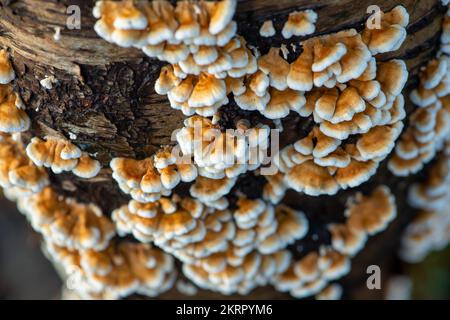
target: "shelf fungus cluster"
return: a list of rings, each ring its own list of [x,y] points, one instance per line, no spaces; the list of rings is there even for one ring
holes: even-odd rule
[[[282,174],[278,176],[279,180],[277,184],[265,186],[265,193],[275,201],[280,200],[287,187],[291,188],[298,192],[302,192],[308,195],[315,196],[324,194],[334,195],[341,189],[353,188],[365,182],[374,175],[380,162],[385,159],[394,147],[396,138],[400,135],[403,126],[400,121],[393,124],[372,127],[367,133],[361,134],[355,143],[342,145],[341,140],[324,135],[318,127],[314,128],[308,136],[282,149],[280,153],[275,160]],[[393,103],[398,105],[403,115],[403,100],[401,99]],[[270,183],[277,177],[267,177]]]
[[[1,48],[0,53],[0,84],[4,84],[2,85],[8,84],[15,79],[15,73],[13,68],[9,59],[9,56],[7,51]]]
[[[175,280],[176,273],[172,257],[147,245],[132,243],[117,243],[113,238],[117,232],[113,223],[95,204],[86,204],[60,195],[48,185],[48,174],[44,168],[36,166],[27,155],[19,135],[0,134],[0,159],[1,174],[0,181],[6,195],[10,200],[17,201],[19,210],[27,217],[33,228],[43,236],[46,250],[57,266],[60,266],[63,273],[76,292],[85,299],[115,299],[136,293],[152,296],[157,295],[171,288]]]
[[[187,88],[187,83],[198,82],[191,75],[199,76],[201,81],[201,75],[205,73],[220,79],[230,76],[243,75],[250,72],[256,68],[256,61],[248,48],[246,48],[244,39],[236,37],[237,23],[232,21],[238,0],[206,1],[177,1],[174,6],[168,1],[163,0],[149,1],[128,1],[116,2],[108,1],[97,1],[93,14],[98,20],[95,26],[97,34],[108,41],[124,47],[134,46],[143,50],[146,55],[172,64],[178,79],[186,84],[182,88]],[[206,78],[197,86],[201,88],[203,82],[209,83]],[[174,101],[179,104],[185,101]],[[209,107],[205,105],[200,107]]]
[[[345,214],[347,221],[342,224],[333,224],[329,226],[332,240],[331,246],[322,246],[316,251],[309,252],[302,258],[292,263],[286,271],[274,279],[274,287],[281,291],[289,291],[293,297],[302,298],[323,293],[323,298],[332,298],[340,295],[339,288],[327,289],[331,282],[345,276],[351,269],[351,258],[364,247],[368,237],[383,231],[396,215],[395,200],[388,187],[380,186],[367,196],[358,193],[354,198],[349,200]]]
[[[329,283],[346,275],[350,271],[351,265],[350,258],[329,247],[323,247],[318,251],[313,251],[309,253],[301,259],[290,264],[286,271],[274,278],[273,282],[276,289],[283,292],[289,292],[294,298],[303,298],[318,294],[325,289]]]
[[[6,193],[15,193],[26,196],[40,191],[49,184],[48,175],[44,170],[36,166],[27,156],[22,139],[21,132],[27,131],[30,126],[30,119],[23,109],[25,109],[19,95],[13,91],[12,82],[15,78],[15,74],[6,49],[0,49],[0,186],[4,189]]]
[[[408,21],[408,15],[402,7],[397,7],[385,15],[384,23],[386,27],[373,34],[366,28],[360,36],[355,30],[351,30],[309,39],[303,42],[303,51],[297,60],[293,62],[281,81],[289,90],[305,95],[303,103],[297,111],[303,117],[311,116],[316,124],[308,136],[281,150],[276,161],[280,170],[284,175],[284,186],[314,196],[323,194],[334,195],[338,190],[357,186],[366,181],[375,173],[379,163],[386,158],[395,146],[395,142],[404,127],[402,121],[405,117],[404,99],[401,93],[409,75],[404,62],[400,60],[377,62],[375,55],[397,49],[404,39],[404,35],[394,39],[394,33],[389,32],[391,24],[403,35]],[[370,43],[382,41],[396,43],[376,49]],[[347,139],[356,135],[356,143],[347,143]],[[278,191],[281,195],[283,186]]]
[[[77,294],[86,299],[115,299],[135,293],[154,296],[166,291],[172,287],[176,277],[176,271],[172,257],[148,245],[132,243],[116,242],[113,238],[116,234],[115,225],[102,211],[98,206],[88,203],[81,203],[58,194],[49,184],[49,174],[45,168],[50,168],[54,174],[70,171],[81,178],[89,179],[97,175],[101,168],[101,164],[67,140],[60,137],[32,138],[28,146],[24,145],[21,133],[29,129],[30,121],[25,112],[19,96],[13,92],[10,82],[16,77],[5,50],[0,50],[0,184],[7,198],[17,202],[18,208],[28,219],[35,230],[41,234],[44,240],[46,251],[62,272]]]
[[[308,229],[308,222],[303,213],[282,205],[274,207],[262,201],[244,198],[238,199],[236,210],[224,209],[222,210],[206,206],[197,200],[175,196],[171,198],[161,198],[157,203],[145,204],[132,201],[127,205],[113,212],[113,219],[116,223],[119,233],[126,234],[131,233],[142,242],[151,242],[165,251],[171,253],[183,263],[183,273],[199,287],[227,294],[238,292],[244,295],[257,286],[267,285],[274,275],[284,272],[289,264],[291,255],[284,249],[289,245],[305,236]]]
[[[123,192],[130,195],[135,200],[144,203],[149,203],[157,201],[163,196],[167,196],[171,194],[173,189],[181,182],[190,182],[196,179],[198,174],[196,167],[189,163],[181,163],[173,152],[171,148],[168,147],[161,150],[153,156],[142,160],[138,160],[126,158],[115,158],[111,161],[110,166],[113,171],[112,177],[114,178]]]
[[[407,33],[405,29],[409,22],[409,15],[405,8],[401,6],[394,7],[394,9],[387,13],[379,12],[370,17],[367,22],[367,28],[363,31],[362,36],[363,40],[367,45],[372,54],[388,52],[398,50],[406,38]],[[379,26],[368,27],[373,22],[372,19],[379,19]],[[377,14],[381,15],[377,18]]]
[[[402,243],[399,254],[404,261],[414,263],[422,261],[429,252],[446,247],[450,242],[450,217],[448,189],[450,188],[450,133],[449,129],[450,111],[450,84],[449,77],[450,63],[448,46],[450,41],[449,34],[450,8],[444,18],[441,37],[441,49],[434,60],[430,61],[422,70],[418,87],[411,92],[411,100],[418,107],[411,117],[410,125],[402,136],[396,148],[396,152],[389,163],[389,167],[395,174],[403,176],[419,172],[429,162],[438,157],[427,169],[427,179],[413,185],[409,188],[409,204],[419,211],[404,232],[402,238]]]
[[[448,192],[450,185],[450,145],[448,142],[443,152],[439,156],[437,162],[428,170],[428,178],[423,182],[412,186],[409,191],[409,202],[413,207],[417,208],[419,212],[407,227],[402,238],[402,245],[400,251],[400,257],[404,260],[412,263],[419,262],[424,259],[429,252],[445,248],[450,242],[450,211],[449,204],[450,198]]]
[[[298,262],[293,261],[287,246],[304,238],[308,230],[308,222],[304,214],[279,203],[288,188],[310,195],[334,194],[340,189],[355,187],[368,180],[391,151],[402,130],[405,114],[402,90],[409,75],[402,60],[377,61],[376,54],[397,50],[404,40],[409,17],[405,9],[400,6],[381,16],[381,30],[364,29],[361,34],[352,29],[334,34],[310,38],[301,43],[303,50],[295,61],[290,63],[281,54],[283,48],[271,48],[262,56],[256,48],[250,48],[243,37],[236,34],[237,24],[232,20],[237,1],[179,1],[174,5],[164,1],[138,2],[131,1],[111,2],[98,1],[93,14],[98,20],[95,29],[101,37],[120,46],[141,48],[148,56],[170,63],[162,67],[154,88],[158,94],[167,96],[171,107],[189,117],[176,135],[176,145],[163,148],[153,156],[142,160],[117,158],[110,161],[114,178],[123,192],[130,195],[132,200],[111,214],[120,236],[131,234],[139,241],[153,244],[181,261],[183,274],[199,287],[224,293],[247,293],[256,286],[271,284],[278,290],[290,292],[294,297],[304,297],[317,294],[329,299],[340,295],[339,287],[327,285],[346,274],[350,268],[350,258],[363,247],[368,236],[383,230],[395,215],[395,204],[388,188],[380,187],[370,196],[357,195],[346,211],[348,223],[330,226],[332,245],[309,254]],[[262,199],[250,199],[240,193],[231,204],[228,196],[242,174],[260,168],[270,146],[269,127],[261,125],[254,127],[241,119],[231,131],[219,126],[219,109],[225,109],[232,101],[243,111],[257,111],[266,118],[275,121],[286,117],[293,111],[303,118],[310,117],[315,124],[308,135],[271,156],[280,172],[267,176]],[[308,10],[290,13],[281,33],[285,39],[314,33],[317,13]],[[190,183],[190,197],[178,195],[175,190],[180,183]],[[260,28],[264,37],[276,33],[270,20]]]
[[[337,300],[341,299],[342,294],[343,290],[342,286],[336,283],[333,283],[328,286],[315,296],[316,300]]]
[[[288,18],[282,29],[282,35],[286,40],[294,36],[305,36],[311,34],[315,32],[315,24],[317,20],[317,14],[312,10],[307,10],[303,11],[295,11],[289,14]]]
[[[36,166],[49,168],[56,174],[69,171],[81,178],[89,179],[97,176],[101,169],[101,165],[98,161],[91,158],[88,154],[83,152],[76,146],[69,141],[63,138],[47,136],[44,140],[37,137],[33,138],[26,148],[26,153]]]
[[[160,293],[171,287],[175,274],[172,258],[166,254],[139,244],[120,244],[120,250],[110,243],[115,233],[114,225],[94,204],[83,204],[59,195],[48,185],[48,176],[45,169],[38,167],[28,158],[19,135],[0,134],[0,161],[1,173],[0,182],[6,196],[10,199],[16,201],[21,212],[26,215],[34,229],[42,234],[48,250],[57,265],[61,266],[69,281],[71,281],[79,294],[88,299],[97,298],[117,298],[135,292],[151,295]]]
[[[14,134],[13,136],[6,134],[0,134],[0,186],[9,192],[17,192],[26,195],[40,191],[49,184],[48,176],[45,171],[33,164],[33,163],[27,156],[19,134]]]
[[[273,195],[273,200],[280,199],[287,187],[309,195],[334,194],[340,189],[357,186],[366,181],[375,173],[379,163],[390,153],[403,127],[402,121],[405,116],[403,97],[401,93],[408,77],[405,63],[400,60],[377,62],[375,55],[396,50],[404,42],[409,16],[405,9],[399,6],[382,16],[382,29],[375,31],[367,28],[360,34],[352,29],[329,35],[307,39],[302,43],[303,51],[293,63],[288,63],[280,54],[281,48],[271,48],[267,54],[261,56],[256,52],[251,64],[256,60],[256,68],[242,75],[228,74],[223,77],[203,72],[198,75],[187,70],[181,70],[176,63],[163,67],[155,86],[157,93],[167,95],[172,107],[182,110],[185,115],[198,114],[205,117],[217,116],[217,110],[221,107],[226,109],[231,97],[242,110],[259,111],[264,117],[276,121],[287,116],[292,110],[302,117],[312,117],[317,126],[307,137],[281,151],[277,165],[284,176],[284,186],[275,191],[278,196]],[[345,143],[345,140],[359,134],[356,144]],[[206,129],[210,127],[209,120],[202,120]],[[241,49],[246,43],[241,41]]]
[[[368,237],[383,231],[396,216],[397,212],[395,200],[388,187],[384,186],[380,186],[367,197],[359,193],[353,198],[349,199],[345,213],[347,220],[345,224],[333,224],[329,226],[332,237],[332,247],[336,250],[346,255],[353,256],[360,251],[364,247]]]
[[[176,137],[179,149],[183,156],[184,160],[194,164],[198,169],[199,176],[190,189],[191,195],[206,204],[214,206],[224,201],[222,197],[230,192],[240,174],[258,169],[267,158],[267,153],[269,146],[269,137],[270,129],[266,126],[250,127],[247,121],[238,121],[235,129],[231,129],[224,132],[208,118],[193,116],[185,120],[185,126],[177,132]]]
[[[74,250],[103,250],[108,244],[110,240],[115,234],[115,230],[113,225],[102,213],[101,209],[92,204],[84,204],[59,196],[52,188],[45,188],[40,192],[28,197],[18,197],[18,205],[22,213],[26,215],[30,221],[34,229],[43,234],[44,238],[59,246]]]
[[[386,158],[394,148],[396,140],[401,133],[403,128],[402,121],[405,117],[404,100],[401,94],[397,96],[390,102],[380,108],[375,107],[358,96],[355,89],[355,96],[366,109],[361,114],[367,122],[365,128],[358,127],[350,124],[347,131],[345,122],[336,125],[341,131],[334,131],[323,130],[324,121],[320,126],[315,126],[307,136],[281,150],[274,161],[284,175],[282,184],[278,190],[282,194],[283,190],[282,185],[289,187],[299,192],[314,196],[324,194],[332,195],[341,189],[353,188],[368,180],[376,171],[380,162]],[[338,98],[337,91],[327,92],[316,100],[315,109],[320,108],[329,102],[329,98],[333,99],[338,107],[340,99],[344,99],[352,87],[348,87]],[[386,63],[384,67],[403,73],[404,65],[395,61]],[[359,134],[354,143],[349,143],[344,140],[348,138],[349,134]],[[267,186],[276,193],[273,186]],[[275,178],[268,177],[269,182]],[[345,106],[350,105],[347,99]],[[334,125],[330,124],[329,128]]]
[[[423,168],[425,164],[431,161],[439,150],[443,147],[445,141],[450,133],[450,80],[449,76],[450,66],[450,59],[444,55],[429,62],[421,74],[419,87],[412,91],[410,98],[418,107],[409,118],[409,126],[402,135],[395,149],[395,152],[389,163],[389,168],[395,175],[404,176],[418,172]]]
[[[24,110],[22,101],[17,93],[13,92],[11,83],[15,78],[15,74],[10,61],[6,50],[0,49],[0,132],[7,133],[14,133],[23,132],[29,129],[30,125],[30,120]]]
[[[174,284],[176,277],[173,258],[157,249],[153,248],[149,245],[130,242],[111,243],[108,247],[101,251],[93,250],[78,251],[59,246],[51,242],[46,242],[45,249],[48,254],[55,263],[61,266],[67,274],[68,280],[78,296],[84,299],[116,299],[133,294],[139,294],[154,297],[170,289]]]
[[[298,298],[339,299],[343,289],[337,282],[350,271],[352,258],[364,248],[369,237],[385,230],[397,214],[396,183],[372,181],[367,187],[368,193],[346,191],[339,195],[345,207],[340,217],[315,228],[321,212],[307,212],[313,207],[284,199],[289,189],[301,194],[300,200],[318,203],[344,189],[356,188],[370,179],[384,160],[396,179],[419,171],[438,154],[439,159],[430,167],[428,180],[412,186],[409,191],[409,204],[421,211],[403,235],[401,255],[406,261],[418,261],[429,251],[446,245],[450,238],[449,202],[450,143],[449,14],[445,16],[439,54],[420,72],[420,84],[409,96],[417,108],[409,117],[404,131],[405,101],[402,93],[409,76],[405,61],[380,55],[398,50],[405,40],[410,16],[402,5],[370,18],[360,32],[354,29],[314,37],[318,15],[312,10],[290,12],[281,31],[282,46],[260,49],[249,45],[242,35],[237,34],[238,23],[233,20],[238,0],[206,1],[143,1],[124,0],[120,1],[97,1],[93,10],[96,21],[94,29],[100,37],[119,46],[140,48],[147,56],[164,62],[154,83],[154,92],[167,97],[169,105],[186,116],[171,145],[163,145],[157,152],[137,158],[114,157],[101,175],[110,173],[126,200],[111,212],[103,212],[99,206],[63,196],[48,181],[64,172],[81,178],[80,184],[99,175],[103,165],[63,136],[32,137],[33,131],[20,135],[31,126],[20,97],[13,91],[14,71],[6,50],[0,50],[0,185],[44,239],[46,253],[61,269],[81,298],[116,299],[135,294],[156,296],[176,286],[194,295],[198,288],[229,294],[247,294],[256,287],[269,286]],[[290,136],[279,151],[270,130],[285,126]],[[270,19],[259,28],[262,37],[275,36],[276,31]],[[315,243],[326,233],[326,242]],[[371,26],[378,19],[378,29]],[[178,270],[184,274],[177,281]],[[287,45],[296,49],[288,53]]]

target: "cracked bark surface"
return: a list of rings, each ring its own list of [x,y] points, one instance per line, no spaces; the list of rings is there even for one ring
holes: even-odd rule
[[[17,76],[14,88],[21,94],[33,123],[31,131],[24,136],[25,141],[32,136],[42,137],[48,134],[59,134],[69,138],[83,150],[92,154],[105,166],[99,176],[88,181],[69,174],[51,175],[52,185],[60,192],[84,202],[95,202],[108,214],[114,209],[128,201],[128,197],[120,192],[112,178],[108,163],[115,156],[143,159],[153,154],[161,145],[170,144],[172,132],[181,127],[184,116],[178,111],[171,109],[166,98],[155,93],[153,87],[163,63],[147,58],[140,50],[119,48],[99,38],[93,29],[95,20],[91,13],[95,1],[83,0],[0,0],[0,46],[9,49]],[[339,192],[336,196],[311,197],[289,192],[284,202],[305,211],[311,224],[310,234],[302,244],[291,246],[295,256],[301,256],[329,240],[329,234],[324,228],[325,223],[342,221],[344,205],[348,197],[358,191],[368,192],[380,184],[388,185],[397,198],[398,216],[389,229],[370,240],[366,247],[353,261],[352,273],[341,282],[347,285],[351,296],[356,287],[365,284],[365,267],[370,264],[386,264],[388,269],[394,257],[401,231],[414,214],[414,210],[407,206],[405,196],[408,184],[421,178],[421,174],[401,180],[388,172],[385,159],[374,177],[360,187]],[[270,47],[299,42],[303,38],[295,37],[285,41],[279,34],[271,38],[260,38],[258,32],[259,26],[267,19],[273,19],[276,30],[280,30],[290,11],[301,9],[314,9],[319,16],[314,36],[351,28],[361,30],[367,17],[366,8],[376,3],[383,11],[392,9],[400,1],[386,0],[324,0],[320,1],[302,0],[239,0],[236,17],[239,26],[238,33],[244,36],[250,45],[258,47],[264,55]],[[407,39],[399,50],[380,56],[381,60],[396,58],[405,60],[410,74],[408,86],[404,91],[405,98],[416,83],[419,69],[434,56],[437,47],[444,10],[439,0],[403,0],[402,4],[410,14]],[[311,120],[292,114],[283,120],[284,131],[280,138],[281,145],[289,144],[306,135],[311,126]],[[240,178],[236,188],[252,197],[258,196],[262,185],[260,178],[248,174]],[[263,120],[258,114],[240,111],[236,108],[224,106],[222,110],[224,127],[231,126],[239,117],[249,117],[255,122]],[[75,4],[81,7],[81,30],[69,30],[65,28],[67,16],[66,7]],[[255,291],[249,298],[273,298],[286,296],[263,288]],[[38,81],[52,74],[58,81],[53,90],[45,90]],[[61,27],[61,40],[54,41],[55,27]],[[199,294],[203,298],[220,297],[210,292]],[[293,60],[301,51],[289,54],[289,60]],[[311,239],[312,233],[319,234],[319,242]],[[407,113],[413,110],[412,104],[407,100]],[[176,293],[168,293],[162,297],[177,297]],[[181,193],[187,186],[181,186]]]

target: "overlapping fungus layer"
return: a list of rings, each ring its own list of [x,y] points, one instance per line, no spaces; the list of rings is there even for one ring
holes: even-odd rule
[[[450,187],[450,145],[448,142],[444,150],[440,155],[437,162],[428,170],[428,179],[422,183],[413,185],[410,189],[409,194],[409,203],[420,211],[408,226],[405,231],[402,238],[402,245],[400,249],[400,257],[408,262],[418,262],[424,259],[430,251],[439,250],[446,247],[450,241],[450,216],[448,188]]]
[[[64,272],[81,298],[117,299],[132,294],[155,296],[170,289],[176,282],[175,258],[180,261],[182,274],[200,288],[228,294],[246,294],[256,287],[270,285],[297,298],[338,299],[343,288],[335,282],[350,271],[351,258],[364,248],[368,237],[383,231],[396,216],[395,200],[388,186],[380,185],[367,195],[359,193],[348,199],[345,212],[346,222],[326,225],[332,242],[306,253],[301,259],[293,259],[289,246],[307,241],[309,222],[304,213],[281,203],[288,188],[311,196],[334,195],[341,189],[357,187],[374,175],[380,163],[395,149],[388,166],[394,174],[402,176],[417,172],[440,151],[439,161],[430,169],[429,180],[410,188],[410,204],[422,210],[403,236],[401,256],[408,261],[418,261],[429,251],[447,244],[450,233],[446,191],[449,187],[448,132],[450,118],[449,87],[449,14],[444,19],[440,53],[421,73],[419,87],[411,93],[411,100],[419,107],[410,118],[409,125],[402,135],[405,112],[402,91],[409,75],[403,60],[377,60],[379,54],[397,50],[405,40],[409,16],[402,5],[380,15],[380,28],[369,26],[376,17],[371,15],[361,33],[352,29],[308,39],[300,43],[302,50],[292,63],[287,62],[286,45],[260,53],[237,34],[237,24],[233,19],[237,4],[236,0],[208,1],[126,1],[97,1],[92,14],[97,18],[94,31],[105,40],[123,47],[136,47],[152,58],[167,62],[155,83],[155,92],[167,96],[171,107],[188,116],[175,136],[177,142],[144,159],[114,158],[110,163],[112,176],[121,190],[132,198],[127,204],[113,211],[110,220],[96,205],[83,203],[58,195],[48,184],[47,167],[55,174],[70,172],[86,180],[97,176],[102,168],[100,163],[62,136],[33,137],[25,148],[18,133],[29,129],[30,123],[20,99],[9,84],[15,77],[7,52],[0,52],[0,184],[43,237],[47,253]],[[220,117],[232,105],[246,112],[257,112],[276,127],[282,126],[282,119],[289,116],[308,118],[314,125],[302,138],[278,151],[271,150],[270,127],[241,119],[228,129],[219,125]],[[315,32],[316,13],[311,10],[290,12],[281,32],[282,38],[303,37]],[[252,171],[266,180],[261,199],[254,199],[234,189],[239,178]],[[270,37],[276,33],[272,21],[265,21],[260,30],[261,36]],[[265,173],[268,157],[278,172]],[[181,196],[177,187],[188,186],[190,195]],[[138,242],[117,238],[133,236]]]

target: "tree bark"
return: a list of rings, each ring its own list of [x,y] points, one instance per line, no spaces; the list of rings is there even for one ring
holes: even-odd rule
[[[93,202],[101,206],[105,214],[127,202],[129,198],[120,192],[112,178],[108,163],[114,157],[144,158],[151,155],[162,145],[171,144],[171,134],[176,129],[182,127],[183,115],[170,107],[166,98],[155,93],[154,84],[163,63],[146,57],[140,50],[120,48],[99,38],[93,29],[95,20],[91,13],[95,1],[83,0],[0,0],[0,46],[9,48],[17,77],[15,88],[21,95],[33,125],[25,139],[35,136],[42,137],[50,133],[64,135],[83,150],[95,155],[104,168],[99,176],[90,180],[79,179],[70,174],[51,175],[52,184],[59,192],[85,202]],[[439,0],[405,0],[400,2],[392,0],[324,0],[320,1],[302,0],[240,0],[235,18],[239,25],[238,33],[244,36],[249,44],[260,49],[263,55],[271,47],[298,42],[303,39],[298,37],[286,40],[279,35],[269,38],[259,37],[259,26],[267,19],[272,19],[277,30],[281,29],[290,11],[301,9],[314,9],[319,17],[314,36],[351,28],[361,30],[367,17],[366,10],[369,5],[377,4],[384,12],[402,3],[410,14],[407,39],[399,50],[381,56],[381,60],[396,58],[405,60],[411,76],[403,96],[408,97],[409,89],[416,84],[419,68],[435,56],[439,40],[442,18],[445,11]],[[331,240],[324,226],[328,222],[342,221],[345,202],[349,196],[357,191],[369,191],[380,184],[387,184],[397,198],[398,217],[384,233],[371,239],[364,250],[353,260],[352,273],[340,282],[348,289],[348,297],[353,297],[358,288],[365,283],[365,268],[372,263],[385,266],[386,273],[395,263],[395,255],[401,231],[414,214],[414,210],[407,205],[405,197],[410,182],[421,179],[421,174],[402,179],[395,177],[386,169],[386,159],[371,180],[357,188],[340,192],[334,197],[312,197],[289,192],[285,200],[289,205],[304,210],[311,224],[310,234],[317,233],[320,237],[319,241],[306,240],[301,250],[294,244],[290,250],[298,257],[317,247],[317,243],[326,243]],[[280,138],[282,146],[296,141],[307,133],[311,125],[311,119],[291,115],[283,120],[284,131]],[[258,196],[261,192],[261,178],[248,174],[240,178],[236,188],[250,196]],[[67,5],[78,4],[82,9],[81,30],[66,29]],[[251,298],[273,298],[287,296],[262,287],[251,294]],[[240,111],[230,108],[223,111],[223,118],[231,125],[242,115]],[[54,90],[45,90],[38,81],[53,74],[58,81]],[[54,40],[55,27],[61,27],[61,37],[59,41]],[[205,298],[220,297],[216,294],[201,292],[198,297]],[[380,294],[366,291],[367,297],[375,297]],[[413,105],[407,101],[407,113],[413,110]],[[294,60],[298,52],[289,54],[289,60]],[[162,297],[175,297],[177,293],[168,293]]]

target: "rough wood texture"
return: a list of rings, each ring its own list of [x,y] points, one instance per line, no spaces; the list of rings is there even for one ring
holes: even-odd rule
[[[88,181],[66,174],[52,176],[52,184],[62,192],[83,201],[94,201],[107,213],[127,201],[127,197],[121,194],[112,180],[107,166],[111,158],[118,156],[142,158],[152,155],[161,144],[170,144],[172,132],[182,126],[183,114],[170,108],[166,99],[154,92],[153,86],[162,63],[146,58],[140,50],[119,48],[98,38],[92,28],[95,20],[90,14],[94,1],[82,0],[0,0],[0,46],[9,48],[17,75],[16,88],[21,94],[33,123],[31,134],[41,136],[56,132],[72,139],[82,149],[94,154],[106,167],[97,178]],[[361,29],[367,16],[366,9],[369,5],[378,4],[382,10],[389,10],[399,3],[405,6],[410,15],[407,40],[398,51],[383,56],[382,59],[400,58],[406,61],[410,74],[409,86],[413,86],[420,67],[434,56],[437,46],[444,9],[438,0],[369,0],[313,0],[240,0],[236,18],[239,24],[239,33],[264,53],[272,46],[300,42],[302,38],[283,39],[280,35],[267,39],[258,37],[258,29],[264,20],[272,19],[279,32],[290,11],[298,9],[314,9],[319,15],[316,35],[352,28]],[[308,240],[292,247],[294,254],[300,256],[329,240],[329,233],[323,228],[325,222],[342,221],[345,200],[356,191],[369,191],[379,184],[387,184],[397,197],[399,217],[386,232],[372,239],[365,250],[354,260],[352,273],[343,281],[350,290],[364,284],[366,265],[384,262],[388,270],[398,244],[400,231],[415,212],[406,205],[405,196],[409,183],[421,177],[415,176],[405,180],[394,177],[387,171],[385,161],[380,167],[376,176],[359,188],[340,192],[336,197],[309,197],[290,192],[285,202],[305,211],[311,223],[311,233],[319,234],[319,241]],[[285,129],[281,139],[282,146],[294,142],[311,128],[312,120],[292,115],[282,121]],[[251,196],[259,196],[264,179],[248,174],[240,179],[236,188]],[[231,105],[223,108],[223,127],[232,126],[238,117],[250,117],[252,122],[263,121],[258,114],[241,111]],[[65,30],[67,4],[78,4],[82,7],[81,30]],[[58,80],[54,90],[45,90],[38,82],[47,75],[54,75]],[[251,297],[273,298],[286,296],[260,288]],[[62,28],[60,41],[53,40],[56,25]],[[216,294],[200,293],[200,298],[214,298]],[[289,54],[289,60],[294,59],[299,52]],[[176,293],[168,293],[165,297],[176,297]],[[409,114],[413,108],[409,102],[407,108]]]

